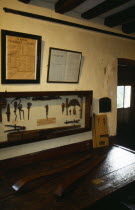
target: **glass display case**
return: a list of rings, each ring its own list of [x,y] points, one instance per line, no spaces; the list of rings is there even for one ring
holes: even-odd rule
[[[52,92],[1,92],[0,95],[0,147],[4,147],[27,143],[55,138],[79,133],[91,130],[92,114],[92,91],[54,91]]]

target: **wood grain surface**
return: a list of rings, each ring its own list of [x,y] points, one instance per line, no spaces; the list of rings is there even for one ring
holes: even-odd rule
[[[5,210],[11,210],[15,209],[24,210],[32,209],[33,210],[44,209],[51,210],[56,209],[60,210],[67,209],[65,210],[73,209],[71,210],[85,209],[85,208],[94,210],[93,205],[109,196],[113,196],[117,193],[123,193],[126,188],[131,185],[135,187],[134,185],[135,175],[135,155],[132,151],[128,151],[123,148],[121,148],[114,146],[108,150],[108,148],[100,148],[93,150],[92,154],[93,158],[83,161],[83,164],[79,164],[79,165],[62,172],[58,174],[55,174],[35,180],[27,185],[23,192],[17,193],[12,189],[12,186],[17,180],[30,175],[44,171],[50,171],[54,170],[58,167],[62,167],[67,166],[71,164],[81,158],[83,158],[86,153],[79,153],[67,155],[62,158],[47,160],[43,160],[38,162],[34,162],[28,165],[9,170],[7,170],[5,174],[1,175],[0,184],[0,209]],[[69,173],[71,174],[76,173],[76,175],[82,172],[95,163],[95,159],[96,155],[100,157],[107,154],[107,156],[98,166],[94,168],[85,176],[80,179],[69,187],[64,195],[60,198],[55,197],[54,193],[59,183],[63,182]],[[97,179],[102,181],[93,182],[92,181]]]

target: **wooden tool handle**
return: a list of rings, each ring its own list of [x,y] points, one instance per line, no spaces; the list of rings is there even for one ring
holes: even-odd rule
[[[69,164],[62,167],[55,168],[49,171],[45,171],[31,175],[32,176],[27,176],[17,181],[12,187],[15,191],[19,191],[27,184],[36,179],[50,175],[57,173],[63,172],[65,170],[69,169],[78,165],[84,161],[91,158],[93,154],[89,154],[81,158],[80,159],[73,162]]]
[[[68,188],[77,181],[81,178],[88,174],[91,171],[101,163],[106,157],[106,155],[104,155],[100,157],[93,157],[93,158],[92,162],[94,162],[89,164],[91,165],[84,170],[79,173],[74,172],[72,173],[68,173],[65,178],[62,182],[63,183],[59,184],[55,192],[54,193],[56,196],[61,197]]]
[[[66,116],[68,116],[68,98],[66,98]]]

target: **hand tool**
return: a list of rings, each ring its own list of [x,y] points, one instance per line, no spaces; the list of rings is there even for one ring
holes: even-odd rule
[[[5,98],[1,98],[0,101],[0,122],[2,122],[2,108],[6,108],[7,102]]]
[[[77,120],[67,121],[63,122],[66,124],[72,123],[75,124],[75,123],[79,123],[80,119]]]
[[[73,99],[69,101],[71,102],[68,103],[68,107],[73,106],[74,107],[73,110],[73,114],[76,115],[76,107],[74,106],[79,106],[80,108],[80,104],[78,100],[77,99]]]
[[[21,121],[21,108],[19,103],[18,105],[19,113],[20,119]]]
[[[7,107],[7,113],[6,111],[7,116],[7,120],[9,123],[10,119],[10,113],[11,115],[10,110],[10,104],[8,104]]]
[[[21,121],[21,111],[23,114],[23,120],[24,118],[24,110],[22,110],[22,104],[20,104],[22,103],[18,104],[19,113],[20,119]]]
[[[20,100],[19,101],[18,105],[19,104],[21,103],[21,99],[28,99],[29,101],[30,97],[17,97],[15,98],[11,101],[11,105],[14,101]]]
[[[46,110],[46,119],[48,119],[49,106],[47,105],[45,106]]]
[[[73,111],[73,115],[76,115],[76,109],[74,105]]]
[[[68,98],[66,98],[66,116],[68,116]]]
[[[80,119],[82,119],[83,106],[83,96],[80,96]]]
[[[30,113],[30,109],[32,105],[33,104],[29,102],[27,103],[28,115],[28,119],[29,121]]]
[[[16,124],[14,125],[4,125],[7,127],[14,128],[14,129],[3,131],[6,132],[13,132],[18,131],[19,132],[21,130],[25,130],[27,128],[24,126],[17,126]]]
[[[65,107],[65,103],[62,103],[61,107],[62,105],[62,115],[64,113]]]
[[[18,106],[20,117],[21,115],[21,111],[23,114],[23,120],[24,118],[24,110],[22,108],[22,104],[18,104]]]
[[[15,118],[15,122],[17,118],[17,114],[16,113],[18,105],[17,106],[17,101],[15,101],[14,104],[14,108]]]

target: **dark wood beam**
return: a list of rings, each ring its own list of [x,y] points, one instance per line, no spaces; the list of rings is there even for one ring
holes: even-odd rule
[[[113,15],[109,16],[106,18],[105,17],[104,25],[109,26],[107,27],[112,27],[120,25],[125,23],[128,22],[135,20],[135,6],[134,6],[132,7],[131,7],[127,9],[117,13]]]
[[[127,34],[129,34],[135,32],[135,20],[133,21],[132,21],[128,23],[122,25],[122,31]]]
[[[19,1],[26,4],[30,3],[31,0],[17,0]]]
[[[36,14],[25,12],[17,10],[15,10],[7,8],[3,8],[3,10],[7,13],[9,13],[19,15],[26,17],[42,20],[46,21],[60,24],[73,27],[82,29],[92,31],[101,33],[122,38],[130,39],[131,40],[135,40],[135,37],[122,34],[109,31],[101,29],[88,26],[87,26],[80,24],[79,24],[72,22],[62,20],[49,17]]]
[[[118,65],[121,66],[127,66],[130,67],[128,66],[133,67],[135,68],[135,60],[128,59],[124,58],[118,58]]]
[[[99,4],[95,7],[91,9],[90,9],[87,11],[83,13],[82,14],[81,16],[86,19],[90,19],[98,16],[108,11],[117,7],[130,1],[131,0],[107,0],[109,1],[105,1],[100,4]]]
[[[62,14],[69,11],[74,9],[74,8],[78,6],[82,3],[86,1],[87,0],[58,0],[60,1],[56,2],[55,7],[55,12],[61,13]]]

